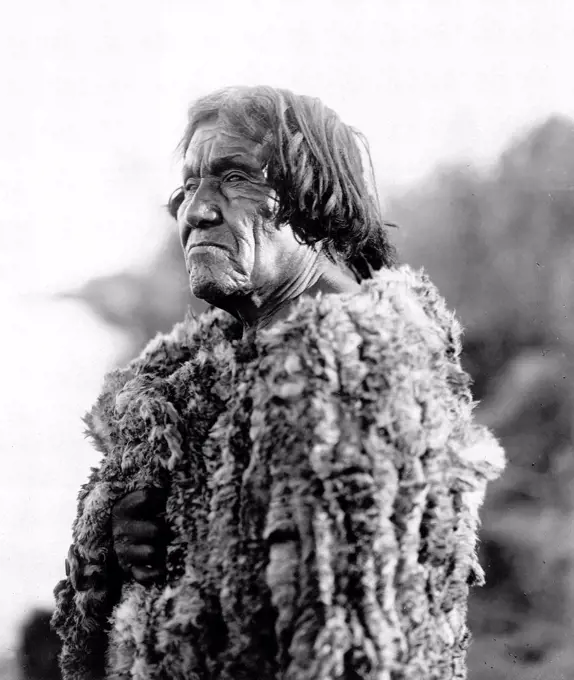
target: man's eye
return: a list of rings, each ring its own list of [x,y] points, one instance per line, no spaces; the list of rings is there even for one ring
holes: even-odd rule
[[[188,179],[184,185],[184,189],[187,194],[192,193],[193,193],[198,190],[197,189],[199,185],[199,181],[195,179]]]
[[[225,181],[234,182],[240,181],[244,181],[245,180],[245,176],[237,172],[231,172],[227,174],[226,174],[224,178]]]

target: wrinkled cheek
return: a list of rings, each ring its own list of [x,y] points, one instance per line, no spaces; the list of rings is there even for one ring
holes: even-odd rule
[[[250,190],[245,190],[236,196],[238,203],[252,221],[259,220],[270,221],[274,220],[278,213],[279,206],[277,193],[273,190],[268,188],[254,187]]]
[[[277,204],[270,199],[261,201],[254,207],[249,216],[248,220],[251,226],[251,232],[253,236],[254,245],[256,245],[261,238],[265,238],[272,235],[278,230],[279,226],[276,220],[277,210]]]

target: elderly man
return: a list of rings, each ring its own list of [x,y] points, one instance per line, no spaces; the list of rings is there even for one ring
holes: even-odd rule
[[[62,669],[67,678],[306,678],[463,678],[466,645],[465,604],[468,585],[482,578],[474,551],[477,514],[486,482],[502,470],[502,453],[488,432],[474,425],[468,379],[459,365],[460,329],[427,279],[405,267],[397,268],[375,195],[369,190],[369,157],[363,139],[318,100],[266,87],[224,89],[199,100],[191,108],[182,144],[184,179],[168,205],[178,224],[192,292],[214,306],[199,319],[178,325],[169,336],[157,338],[129,367],[108,376],[102,395],[85,421],[103,460],[81,492],[65,579],[56,588],[58,606],[54,621],[63,639]]]

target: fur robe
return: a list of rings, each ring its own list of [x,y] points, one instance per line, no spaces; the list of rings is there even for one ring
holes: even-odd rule
[[[102,570],[99,588],[76,593],[68,579],[58,584],[55,625],[63,639],[62,665],[65,679],[86,680],[102,676],[115,679],[257,680],[407,680],[464,678],[469,634],[465,623],[468,586],[483,581],[475,550],[479,510],[488,480],[497,477],[504,465],[503,452],[489,432],[473,423],[469,380],[459,363],[461,328],[425,275],[404,267],[379,272],[356,293],[299,300],[286,320],[271,329],[243,335],[239,323],[216,309],[154,340],[136,361],[107,377],[102,394],[87,418],[89,433],[104,458],[80,493],[72,537],[79,556]],[[167,518],[174,536],[168,551],[168,576],[165,585],[148,587],[127,582],[115,593],[108,558],[112,550],[110,514],[114,501],[143,484],[168,489]]]

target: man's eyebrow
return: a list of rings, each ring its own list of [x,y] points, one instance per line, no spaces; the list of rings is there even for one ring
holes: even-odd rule
[[[218,175],[227,170],[232,169],[238,169],[254,176],[261,174],[262,170],[258,164],[249,162],[242,157],[241,153],[215,158],[210,164],[206,164],[202,169],[205,174],[212,175]],[[184,175],[186,178],[193,177],[198,177],[199,173],[197,165],[193,166],[184,166]]]

